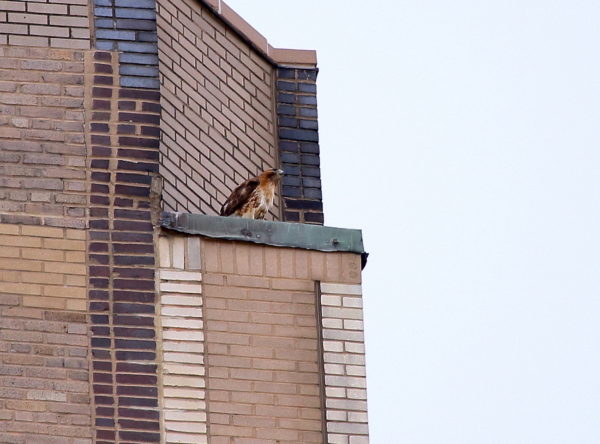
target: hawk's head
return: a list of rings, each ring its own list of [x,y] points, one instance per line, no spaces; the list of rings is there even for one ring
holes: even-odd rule
[[[264,171],[261,175],[264,179],[274,182],[278,182],[284,174],[284,171],[280,169],[272,168]]]

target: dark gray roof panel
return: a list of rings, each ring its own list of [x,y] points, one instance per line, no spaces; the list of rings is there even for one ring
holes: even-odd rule
[[[343,252],[364,253],[361,230],[339,228],[315,225],[247,219],[236,217],[226,217],[184,213],[164,212],[161,222],[163,228],[196,235],[200,235],[211,238],[250,242],[267,245],[315,250],[329,252]]]

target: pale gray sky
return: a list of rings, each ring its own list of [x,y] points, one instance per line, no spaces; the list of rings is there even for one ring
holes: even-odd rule
[[[596,0],[386,0],[370,2],[351,0],[228,0],[229,4],[277,47],[318,49],[320,71],[318,86],[324,198],[327,225],[362,228],[370,260],[364,274],[369,409],[372,444],[600,444],[600,156],[600,3]]]

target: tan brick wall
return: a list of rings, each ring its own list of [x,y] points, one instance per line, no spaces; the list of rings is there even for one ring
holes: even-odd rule
[[[86,293],[85,232],[81,230],[23,225],[0,224],[0,419],[0,442],[71,443],[91,443],[91,429],[88,363],[88,336],[86,320]]]
[[[51,0],[47,1],[31,0],[1,0],[0,5],[0,45],[65,48],[78,49],[90,49],[89,0]]]
[[[272,66],[236,35],[199,2],[190,0],[178,2],[157,1],[162,114],[161,173],[165,178],[164,205],[167,210],[216,214],[232,189],[243,181],[267,168],[278,166],[273,92],[274,72]],[[279,216],[279,200],[273,214]]]
[[[15,301],[18,306],[63,310],[86,311],[86,292],[85,231],[80,230],[49,227],[6,224],[0,224],[0,292]]]
[[[330,442],[366,443],[366,399],[364,387],[364,375],[364,358],[360,301],[360,255],[348,253],[329,253],[215,240],[163,232],[159,242],[162,339],[162,403],[165,413],[163,427],[167,442],[260,443],[324,442],[324,433],[329,433]],[[323,291],[323,304],[330,304],[330,293],[344,291],[349,294],[336,296],[344,310],[338,312],[325,305],[319,314],[318,296]],[[348,335],[348,350],[339,347],[329,335],[332,328]],[[338,371],[338,360],[347,358],[354,363]],[[361,382],[339,379],[338,375],[361,378]],[[338,436],[347,431],[354,431],[343,439]],[[359,398],[362,403],[360,408],[352,403]],[[318,287],[320,279],[330,283]],[[336,405],[341,400],[349,404]],[[322,331],[321,322],[328,328]]]
[[[5,214],[1,221],[80,228],[85,226],[84,220],[86,203],[86,148],[84,142],[84,54],[78,51],[43,48],[12,47],[0,46],[0,167],[0,213]]]
[[[209,425],[212,443],[233,443],[242,437],[265,443],[322,443],[322,436],[318,331],[317,326],[315,285],[308,274],[301,276],[307,269],[297,270],[294,264],[295,250],[271,248],[232,242],[205,241],[203,251],[205,264],[204,282],[209,414]]]

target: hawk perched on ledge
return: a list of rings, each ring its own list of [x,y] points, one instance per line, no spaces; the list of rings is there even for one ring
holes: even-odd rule
[[[233,191],[223,205],[220,212],[220,216],[228,216],[233,215],[253,219],[264,219],[269,210],[273,204],[275,189],[285,171],[273,168],[266,170],[258,176],[252,178],[247,180],[237,187]]]

